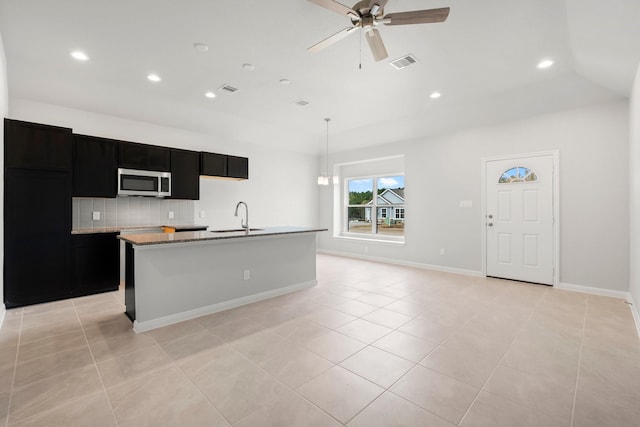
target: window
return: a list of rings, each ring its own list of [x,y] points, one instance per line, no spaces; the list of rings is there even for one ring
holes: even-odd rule
[[[510,169],[504,172],[499,179],[498,183],[504,183],[527,182],[533,182],[538,181],[537,175],[531,170],[525,167],[518,166]]]
[[[348,193],[346,210],[347,218],[345,222],[345,232],[366,235],[387,236],[393,240],[404,237],[405,207],[405,188],[403,175],[392,175],[390,176],[377,176],[360,178],[346,179],[345,184]]]

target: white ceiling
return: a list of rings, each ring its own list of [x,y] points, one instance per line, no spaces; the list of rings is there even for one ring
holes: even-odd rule
[[[338,151],[450,132],[559,110],[628,97],[640,55],[640,0],[389,0],[385,13],[450,6],[449,18],[446,23],[379,28],[390,56],[387,61],[373,62],[365,40],[362,46],[362,69],[359,69],[361,37],[357,33],[318,53],[307,53],[306,48],[349,25],[349,20],[304,0],[239,1],[191,0],[117,0],[103,1],[71,0],[0,0],[0,28],[7,56],[10,96],[207,133],[218,139],[257,143],[288,150],[315,153],[323,147],[326,117],[330,117],[331,151]],[[420,61],[405,70],[394,70],[387,62],[412,52]],[[206,99],[203,94],[226,83],[241,89],[235,94],[218,93],[217,99]],[[69,58],[73,49],[82,49],[92,58],[84,64]],[[537,70],[536,63],[550,56],[556,64],[548,70]],[[150,83],[145,76],[154,71],[164,79],[158,84]],[[209,45],[208,53],[200,53],[192,47],[197,41]],[[301,98],[311,103],[303,108],[292,103]],[[437,90],[444,96],[432,101],[428,95]],[[243,63],[255,64],[255,71],[244,71]],[[285,77],[293,83],[285,86],[278,82]]]

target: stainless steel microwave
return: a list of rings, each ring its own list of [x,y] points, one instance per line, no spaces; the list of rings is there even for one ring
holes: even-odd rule
[[[138,196],[161,197],[167,197],[171,196],[171,172],[166,172],[148,171],[118,168],[118,195],[125,196]]]

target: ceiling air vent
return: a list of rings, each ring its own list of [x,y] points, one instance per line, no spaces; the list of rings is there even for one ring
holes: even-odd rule
[[[234,93],[239,90],[239,89],[227,84],[225,84],[219,88],[220,90],[229,93]]]
[[[417,58],[411,54],[407,55],[397,59],[390,62],[390,65],[399,70],[407,67],[417,62]]]
[[[294,100],[294,104],[300,107],[302,107],[306,106],[310,104],[311,103],[302,99],[300,99],[295,101]]]

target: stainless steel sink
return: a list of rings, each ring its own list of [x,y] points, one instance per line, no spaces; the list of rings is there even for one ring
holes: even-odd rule
[[[247,230],[246,229],[239,229],[234,229],[214,230],[210,230],[210,232],[215,233],[223,233],[240,232],[244,232]],[[265,229],[255,228],[250,228],[249,231],[262,231]]]

